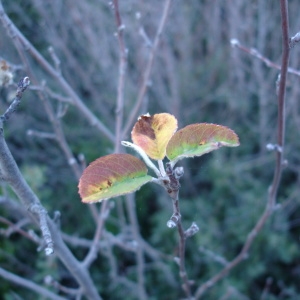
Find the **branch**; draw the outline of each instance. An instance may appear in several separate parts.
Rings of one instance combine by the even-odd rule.
[[[136,253],[137,274],[138,278],[137,277],[138,285],[138,291],[139,299],[143,300],[144,299],[148,299],[145,288],[145,267],[144,250],[140,241],[141,239],[139,231],[139,227],[137,218],[136,213],[134,194],[128,194],[130,195],[126,195],[126,205],[132,230],[133,238],[137,244]]]
[[[288,9],[288,5],[287,0],[280,0],[281,13],[282,39],[283,49],[280,78],[278,96],[278,114],[277,137],[277,143],[282,150],[276,152],[276,167],[269,197],[272,199],[272,205],[274,205],[280,181],[283,164],[284,143],[285,131],[285,103],[286,83],[288,68],[290,48],[289,45],[289,26]]]
[[[298,33],[291,38],[290,37],[289,44],[290,48],[293,48],[296,44],[296,43],[300,42],[300,32],[298,32]]]
[[[46,297],[50,299],[57,300],[66,300],[66,298],[59,296],[48,290],[31,281],[7,271],[0,267],[0,276],[4,278],[4,280],[7,280],[16,284],[24,287],[31,290],[36,293],[42,296],[42,297]]]
[[[281,70],[281,65],[275,63],[266,57],[257,50],[258,49],[252,48],[248,48],[240,43],[237,39],[231,39],[230,44],[231,42],[231,46],[243,51],[262,61],[267,67],[272,68],[279,70]],[[299,76],[300,76],[300,71],[293,68],[288,67],[287,72],[294,75]],[[300,37],[300,32],[299,35]]]
[[[48,218],[47,212],[41,204],[39,200],[27,183],[21,173],[8,147],[4,138],[3,125],[3,120],[7,119],[3,117],[6,113],[10,116],[12,109],[9,108],[4,115],[0,117],[0,166],[2,178],[9,184],[27,210],[29,215],[40,227],[43,237],[45,245],[45,253],[48,255],[54,252],[54,244],[56,253],[71,273],[76,279],[83,289],[87,298],[91,300],[101,300],[101,298],[98,294],[97,290],[93,283],[87,270],[81,266],[81,265],[66,246],[61,237],[60,232],[54,222]],[[22,88],[17,91],[17,97],[21,98],[24,91]]]
[[[79,179],[82,173],[82,169],[80,165],[75,158],[69,146],[63,131],[59,117],[56,116],[51,105],[50,104],[47,95],[40,90],[37,90],[38,95],[42,102],[52,126],[55,133],[55,137],[67,160],[68,164],[72,169],[77,180]],[[37,87],[39,84],[38,80],[32,71],[28,60],[24,54],[24,50],[21,45],[20,40],[22,43],[22,38],[24,39],[23,43],[28,43],[27,47],[31,48],[30,47],[40,55],[35,49],[23,36],[13,24],[10,20],[5,14],[0,0],[0,16],[5,26],[13,32],[12,39],[15,44],[16,49],[17,49],[25,67],[31,75],[32,80]],[[97,216],[96,208],[93,206],[88,206],[94,219],[96,222],[96,214]],[[60,74],[60,72],[57,73],[58,78],[63,79]],[[49,68],[52,68],[53,74],[55,73],[55,70],[49,64]],[[74,95],[72,96],[77,96],[73,90]],[[20,35],[18,40],[16,36]],[[45,59],[44,63],[48,64]],[[42,55],[40,59],[44,59]],[[79,97],[77,101],[81,101]]]
[[[39,242],[39,240],[34,238],[31,234],[20,228],[21,227],[20,225],[24,226],[23,225],[28,223],[29,221],[28,219],[24,219],[19,222],[17,223],[19,224],[15,224],[8,220],[0,216],[0,223],[3,223],[9,226],[8,229],[5,230],[1,229],[0,234],[2,234],[6,236],[10,236],[13,233],[17,232],[25,237],[30,240],[34,242]]]
[[[269,190],[268,199],[264,212],[248,235],[245,243],[240,253],[217,274],[200,286],[195,293],[195,299],[199,299],[206,291],[206,290],[214,285],[228,274],[228,272],[242,261],[248,257],[248,253],[253,243],[255,238],[262,229],[267,220],[273,212],[275,205],[278,190],[280,182],[283,165],[283,161],[285,128],[285,101],[286,79],[288,70],[289,54],[290,50],[289,43],[288,5],[286,0],[280,0],[282,37],[283,49],[281,68],[278,96],[278,109],[277,132],[277,143],[281,150],[282,151],[276,151],[276,162],[272,184]]]
[[[119,47],[119,73],[117,93],[117,105],[115,113],[116,113],[115,137],[115,151],[116,153],[120,152],[120,143],[122,139],[123,112],[124,108],[124,94],[125,76],[127,60],[127,55],[125,47],[123,34],[125,27],[122,22],[119,10],[119,0],[113,0],[114,6],[115,20],[117,27],[117,35]]]
[[[183,174],[183,167],[178,167],[174,171],[170,163],[168,163],[166,167],[166,174],[169,178],[169,182],[165,182],[165,188],[169,195],[172,199],[173,205],[173,214],[170,219],[167,223],[167,226],[170,228],[177,226],[179,237],[179,257],[175,259],[179,266],[179,273],[181,280],[183,284],[182,286],[187,298],[187,299],[191,299],[191,283],[188,278],[185,265],[185,259],[186,237],[191,236],[191,232],[198,232],[193,228],[197,226],[193,226],[192,225],[193,229],[188,228],[188,236],[184,231],[181,220],[181,216],[179,204],[179,190],[180,186],[179,181],[180,178]]]
[[[16,27],[7,15],[4,10],[1,0],[0,1],[0,19],[3,25],[7,30],[10,36],[14,43],[22,43],[24,50],[28,51],[44,70],[54,78],[62,88],[72,99],[73,104],[78,108],[92,126],[94,126],[107,137],[110,141],[114,142],[114,136],[106,126],[93,114],[76,93],[60,73],[59,71],[50,65],[47,61]]]
[[[100,243],[99,242],[103,231],[104,223],[108,216],[110,211],[111,210],[113,206],[113,202],[105,201],[103,202],[102,203],[101,210],[97,219],[97,225],[96,232],[95,232],[92,244],[89,248],[89,251],[84,260],[81,264],[86,268],[88,268],[96,258],[97,256],[98,251],[100,247]]]
[[[16,95],[11,104],[4,114],[0,117],[0,122],[1,122],[0,126],[3,126],[3,123],[9,119],[10,117],[15,111],[19,105],[24,92],[26,90],[30,83],[30,81],[28,77],[25,77],[19,81],[17,88]]]
[[[138,94],[137,100],[134,107],[133,108],[126,124],[125,125],[122,136],[125,136],[132,126],[137,116],[147,90],[149,84],[149,80],[151,73],[155,55],[157,50],[164,27],[166,23],[167,17],[171,6],[172,0],[166,0],[160,23],[157,30],[153,45],[151,49],[148,61],[143,75],[143,79],[141,87]]]
[[[3,122],[8,120],[19,104],[23,94],[30,82],[27,76],[24,79],[20,81],[17,90],[16,96],[12,103],[4,114],[0,118],[0,167],[3,179],[11,186],[16,194],[22,202],[25,207],[30,213],[33,218],[38,222],[44,239],[45,245],[45,251],[46,255],[51,255],[54,251],[52,238],[46,221],[47,213],[36,196],[32,191],[26,182],[21,174],[15,161],[7,145],[4,137],[3,126]]]

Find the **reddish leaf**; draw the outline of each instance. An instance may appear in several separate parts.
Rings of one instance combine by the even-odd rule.
[[[189,157],[200,156],[204,154],[217,149],[223,146],[235,147],[239,145],[239,141],[238,137],[235,132],[228,128],[227,127],[214,124],[200,123],[198,124],[192,124],[187,126],[175,133],[169,142],[167,146],[167,157],[172,161],[177,161],[185,157]]]
[[[156,114],[152,116],[148,115],[144,115],[139,118],[132,131],[132,139],[135,144],[142,148],[149,157],[156,160],[160,160],[164,158],[166,154],[166,147],[170,139],[174,133],[177,129],[177,121],[175,117],[167,113],[162,113],[160,114]]]
[[[93,162],[85,169],[79,182],[79,193],[82,199],[82,202],[90,203],[102,201],[102,200],[133,192],[140,188],[144,184],[152,180],[152,177],[147,175],[147,169],[145,164],[137,158],[128,154],[111,154],[97,159]]]

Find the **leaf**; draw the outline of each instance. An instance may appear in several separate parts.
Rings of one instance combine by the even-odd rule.
[[[204,154],[217,149],[222,146],[226,146],[231,147],[239,146],[239,141],[238,137],[235,132],[228,128],[224,126],[214,124],[202,123],[197,124],[192,124],[187,126],[175,133],[169,142],[166,150],[167,156],[171,161],[175,161],[173,165],[179,160],[185,157],[189,157],[200,156]]]
[[[173,115],[166,113],[162,113],[151,116],[149,114],[140,116],[133,129],[131,134],[133,142],[144,150],[147,155],[151,158],[157,160],[161,160],[165,157],[166,153],[166,148],[169,141],[172,136],[177,129],[177,119]]]
[[[140,159],[128,154],[111,154],[97,159],[88,166],[84,171],[80,179],[78,187],[79,187],[79,193],[82,199],[82,202],[89,203],[97,202],[114,197],[133,192],[140,188],[144,184],[152,180],[152,177],[147,175],[147,167]]]

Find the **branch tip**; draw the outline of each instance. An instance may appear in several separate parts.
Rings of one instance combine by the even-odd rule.
[[[232,39],[231,38],[230,43],[232,47],[236,47],[240,45],[240,42],[236,39]]]

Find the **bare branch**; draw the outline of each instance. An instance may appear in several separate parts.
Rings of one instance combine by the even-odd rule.
[[[281,66],[273,62],[258,51],[257,49],[253,48],[247,48],[247,47],[242,45],[238,40],[234,39],[231,40],[231,45],[234,47],[239,49],[249,54],[262,61],[267,67],[272,68],[279,70],[281,70]],[[300,71],[292,68],[288,67],[287,72],[294,75],[299,76],[300,76]]]
[[[105,220],[106,220],[109,214],[109,213],[113,206],[113,202],[105,201],[103,202],[102,203],[101,210],[97,219],[97,226],[92,245],[89,249],[89,251],[84,260],[81,264],[86,268],[88,268],[96,258],[97,257],[97,253],[99,249],[99,243],[103,229]]]
[[[42,296],[42,297],[46,297],[53,300],[66,300],[66,298],[57,295],[50,291],[31,281],[23,278],[5,270],[2,268],[0,268],[0,276],[5,280],[7,280],[31,290],[36,293]]]
[[[214,285],[220,280],[226,276],[230,270],[231,270],[242,261],[248,257],[248,253],[255,239],[255,238],[262,229],[267,220],[274,210],[278,190],[280,182],[283,165],[283,161],[285,128],[285,102],[286,80],[288,70],[289,54],[290,50],[289,43],[289,29],[288,6],[287,0],[280,0],[281,21],[283,49],[282,58],[278,97],[278,108],[277,131],[277,144],[281,151],[276,151],[276,162],[273,181],[269,191],[268,200],[265,209],[263,213],[247,237],[247,239],[240,253],[217,274],[200,286],[195,293],[195,299],[199,299],[205,292],[208,289]]]
[[[136,251],[137,272],[138,290],[139,299],[143,300],[144,299],[148,299],[145,288],[145,277],[144,273],[145,271],[145,267],[144,250],[140,242],[141,239],[139,231],[139,227],[137,218],[136,214],[135,203],[134,194],[128,194],[130,195],[126,195],[126,205],[129,216],[129,218],[133,235],[133,238],[137,244]]]
[[[300,42],[300,32],[296,33],[291,39],[290,37],[289,44],[290,48],[293,48],[296,44],[296,43]]]
[[[114,6],[115,20],[117,27],[117,32],[116,34],[118,39],[119,49],[119,74],[117,92],[117,101],[116,114],[115,137],[115,151],[116,153],[120,152],[120,143],[122,139],[123,112],[124,110],[124,91],[125,79],[127,59],[127,55],[125,47],[124,38],[124,30],[125,26],[122,23],[121,17],[119,9],[119,0],[113,0]]]
[[[48,72],[60,85],[65,92],[72,98],[73,102],[90,123],[93,127],[94,126],[107,137],[110,141],[114,142],[114,136],[106,126],[89,110],[77,94],[57,70],[50,65],[46,60],[36,49],[25,37],[17,28],[10,19],[5,12],[1,0],[0,3],[0,18],[2,23],[7,29],[10,36],[15,43],[22,45],[24,50],[28,51],[36,60],[44,70]]]
[[[0,118],[2,123],[6,121],[10,118],[10,117],[15,111],[19,105],[24,92],[26,90],[30,83],[30,81],[28,77],[25,77],[19,81],[17,88],[16,95],[11,104],[6,111]],[[2,124],[0,125],[3,126]]]
[[[144,97],[147,91],[148,86],[155,55],[159,44],[162,33],[166,23],[167,18],[172,2],[172,0],[166,0],[165,2],[163,11],[159,26],[158,27],[154,41],[150,52],[148,61],[143,75],[143,79],[141,87],[138,94],[137,100],[125,125],[122,136],[124,136],[128,133],[134,122],[134,121],[138,116],[139,110],[144,99]]]

